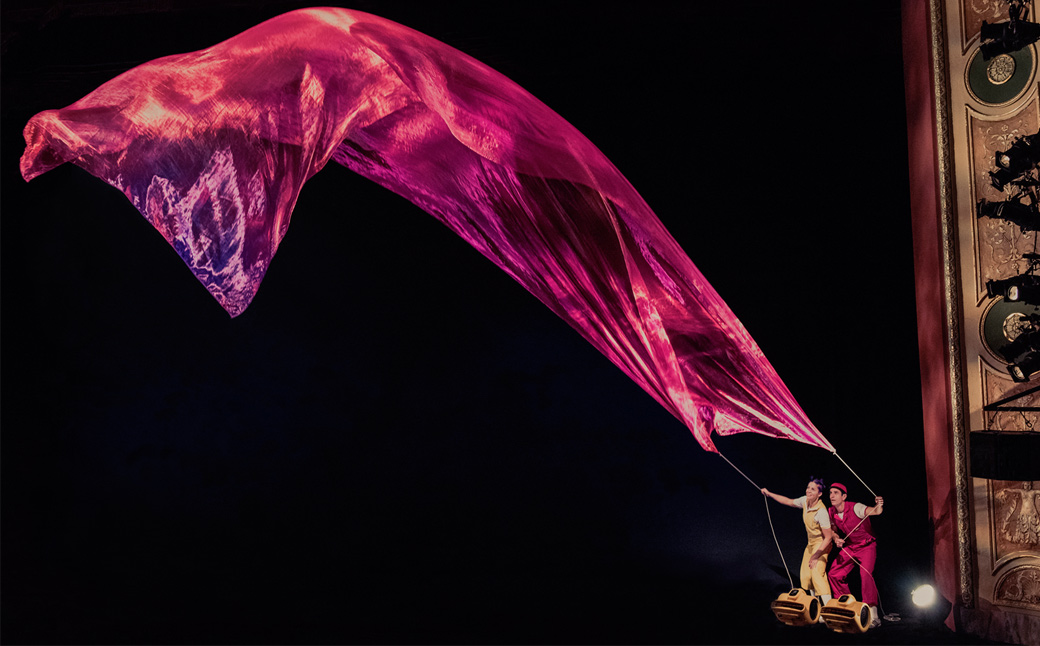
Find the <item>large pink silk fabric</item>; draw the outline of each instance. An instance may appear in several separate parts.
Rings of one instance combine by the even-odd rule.
[[[629,183],[591,142],[553,111],[506,77],[443,43],[391,21],[352,10],[323,8],[299,10],[276,17],[209,49],[157,59],[126,72],[65,109],[41,112],[27,123],[21,169],[27,181],[62,163],[72,162],[121,190],[173,247],[197,277],[232,316],[240,314],[251,301],[288,226],[300,189],[331,159],[405,197],[451,228],[545,303],[688,426],[704,449],[715,451],[710,433],[756,432],[834,449],[806,416],[748,333]]]

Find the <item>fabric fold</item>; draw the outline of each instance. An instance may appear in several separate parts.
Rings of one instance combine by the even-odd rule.
[[[65,162],[74,163],[120,190],[176,250],[192,272],[233,317],[250,304],[289,225],[296,199],[307,180],[332,160],[410,200],[456,232],[566,321],[689,428],[704,449],[715,451],[710,433],[754,432],[834,449],[802,410],[752,338],[633,187],[586,137],[540,101],[499,73],[447,45],[401,25],[362,12],[325,8],[290,11],[200,52],[163,57],[130,70],[65,109],[43,111],[28,122],[21,170],[27,181]]]

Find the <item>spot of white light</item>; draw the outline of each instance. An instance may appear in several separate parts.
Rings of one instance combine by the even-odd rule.
[[[918,607],[928,607],[935,603],[936,599],[936,592],[932,585],[922,585],[913,590],[912,595],[911,593],[913,603]]]

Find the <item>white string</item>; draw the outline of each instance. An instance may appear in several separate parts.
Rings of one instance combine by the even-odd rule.
[[[768,497],[763,494],[763,498],[767,512],[767,516],[772,533],[783,563],[784,567],[789,579],[790,589],[794,589],[793,579],[785,560],[773,527],[769,510]]]
[[[868,490],[873,495],[876,497],[878,496],[843,459],[838,455],[836,451],[832,454],[839,459],[848,469]]]
[[[750,483],[760,492],[761,488],[745,474],[730,461],[720,452],[717,452],[720,457],[721,457],[732,467]]]
[[[763,499],[766,507],[767,517],[771,531],[787,575],[789,579],[790,589],[794,589],[793,579],[791,575],[775,532],[771,518],[768,502],[768,498],[763,493]],[[724,459],[729,464],[761,493],[761,488],[722,454],[718,451],[718,455]]]
[[[877,495],[866,483],[848,464],[835,450],[833,453],[860,482],[877,499]],[[872,573],[868,572],[859,561],[852,556],[851,553],[846,551],[844,547],[840,547],[841,551],[847,555],[855,564],[859,566],[861,573],[866,572],[875,583],[877,589],[876,580]],[[860,527],[869,515],[864,517],[856,527],[848,534],[850,535]],[[880,594],[878,594],[878,601],[879,615],[884,615],[880,600]]]
[[[875,589],[877,589],[876,579],[871,572],[867,571],[863,565],[849,552],[842,545],[839,549],[848,556],[850,560],[860,567],[861,576],[864,572],[869,575],[875,584]],[[852,531],[848,532],[847,536],[851,536],[868,518],[870,514],[866,514]],[[885,616],[880,600],[880,594],[878,591],[878,616]]]
[[[770,513],[767,496],[763,493],[763,499],[766,506],[767,517],[773,537],[779,552],[792,589],[794,588],[793,579],[791,575],[775,532]],[[847,555],[850,560],[859,566],[861,574],[865,572],[875,583],[876,589],[876,580],[872,573],[866,570],[864,566],[842,546],[841,551]],[[834,454],[863,485],[876,497],[878,496],[849,465],[835,451]],[[761,492],[760,487],[722,454],[717,453],[721,457],[753,486]],[[880,600],[880,594],[878,594],[878,616],[884,616],[883,607]],[[856,531],[870,515],[866,515],[848,535]]]

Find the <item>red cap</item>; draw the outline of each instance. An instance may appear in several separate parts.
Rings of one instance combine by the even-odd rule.
[[[847,495],[847,489],[845,485],[840,483],[831,483],[830,488],[835,488],[841,490],[843,493]]]

